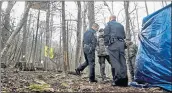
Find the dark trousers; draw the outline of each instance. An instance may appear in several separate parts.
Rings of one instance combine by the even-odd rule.
[[[106,56],[98,56],[99,58],[100,69],[100,73],[102,78],[102,80],[104,80],[106,76],[105,71],[105,58],[107,60],[110,65],[110,62],[109,55],[104,55]]]
[[[89,79],[91,80],[95,80],[95,50],[94,52],[88,53],[84,53],[85,61],[85,62],[80,65],[77,69],[77,70],[82,71],[89,65]]]
[[[112,68],[113,83],[114,81],[116,84],[117,85],[123,86],[127,86],[128,84],[127,69],[125,56],[124,49],[125,51],[124,46],[124,42],[123,42],[116,40],[115,42],[108,46],[107,50],[108,50],[109,55]]]

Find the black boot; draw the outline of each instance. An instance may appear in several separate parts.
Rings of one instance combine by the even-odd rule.
[[[112,84],[110,85],[115,86],[116,86],[116,82],[115,84],[116,80],[115,73],[115,68],[112,68],[112,78],[113,76]]]
[[[79,75],[81,74],[79,69],[75,69],[76,74]]]
[[[97,80],[95,78],[95,68],[90,68],[90,75],[89,80],[92,84],[92,82],[97,82]]]

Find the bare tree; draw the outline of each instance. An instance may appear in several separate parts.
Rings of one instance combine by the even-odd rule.
[[[35,60],[36,54],[35,56],[36,53],[37,41],[39,28],[39,24],[40,14],[40,8],[38,11],[37,24],[36,32],[35,41],[34,51],[32,57],[32,66],[35,62]]]
[[[48,46],[48,48],[49,48],[50,42],[49,38],[50,38],[49,24],[49,22],[50,18],[49,20],[50,14],[50,2],[47,2],[47,6],[48,8],[46,14],[46,46]],[[46,57],[45,58],[44,65],[44,69],[47,70],[47,65],[49,64],[47,64],[49,57],[48,59],[49,56],[49,49],[47,51],[48,53],[47,54],[48,56]]]
[[[81,47],[81,28],[82,24],[81,15],[81,2],[79,1],[77,1],[78,11],[78,16],[77,21],[78,19],[77,24],[77,36],[76,34],[77,38],[77,41],[76,44],[77,42],[76,46],[76,50],[75,63],[75,67],[77,67],[79,62],[78,62],[80,57]]]
[[[67,75],[67,46],[66,37],[66,33],[65,20],[65,1],[62,1],[62,32],[63,46],[63,56],[64,66],[63,64],[64,68],[65,75]]]
[[[125,11],[126,25],[126,38],[129,40],[131,40],[131,36],[130,27],[129,23],[130,25],[129,20],[130,20],[129,9],[129,1],[124,1],[124,7]]]
[[[136,13],[137,23],[138,31],[140,31],[139,23],[139,19],[137,18],[139,18],[138,13],[138,6],[136,9]],[[137,6],[136,2],[135,4],[134,2],[135,6]]]
[[[15,3],[15,1],[8,1],[8,3],[5,13],[3,20],[4,20],[3,26],[4,25],[2,29],[2,48],[4,48],[5,44],[7,41],[10,35],[10,13]]]
[[[11,32],[10,28],[11,30],[10,22],[10,13],[15,3],[15,1],[8,1],[8,3],[5,13],[3,20],[4,20],[2,31],[1,35],[2,33],[2,41],[1,42],[2,46],[1,46],[3,49],[11,33]],[[2,62],[7,63],[7,57],[3,57],[2,60]]]
[[[86,17],[87,9],[87,5],[85,1],[84,3],[84,7],[83,5],[84,9],[82,13],[82,21],[83,25],[82,23],[82,29],[83,33],[86,32],[87,25],[86,24]],[[81,48],[81,54],[79,59],[79,63],[81,63],[81,59],[82,60],[84,55],[83,50],[83,48]],[[82,45],[83,41],[82,43],[81,41],[81,47]]]
[[[124,1],[124,9],[125,9],[125,19],[126,19],[126,39],[128,39],[129,41],[131,41],[130,23],[129,23],[129,20],[130,20],[130,15],[129,15],[129,1]],[[128,57],[129,57],[129,48],[127,48],[127,58],[126,58],[126,62],[128,67],[129,58]],[[128,74],[130,74],[128,73]],[[130,75],[129,75],[130,76]],[[129,78],[130,79],[130,78]]]
[[[21,61],[24,62],[26,62],[26,50],[27,40],[27,36],[26,38],[27,34],[27,22],[28,18],[28,14],[27,12],[26,19],[26,20],[23,27],[23,39],[21,47],[22,51],[21,49],[22,53],[22,57]],[[25,4],[25,11],[27,8],[27,1]],[[26,67],[22,68],[25,69],[25,68]]]
[[[0,1],[0,38],[1,36],[1,31],[2,33],[1,25],[2,27],[1,22],[1,13],[2,1]],[[0,40],[0,53],[2,49],[1,48],[1,37]],[[0,58],[0,67],[1,67],[1,56]],[[1,74],[0,76],[0,82],[1,80]],[[1,72],[1,68],[0,68],[0,72]],[[1,92],[1,87],[0,89]],[[0,85],[1,86],[1,82]]]
[[[147,15],[149,15],[147,4],[146,0],[145,2],[145,6]]]
[[[112,16],[113,14],[112,10],[111,12],[109,5],[105,2],[107,1],[104,1],[104,5],[108,8],[108,12],[109,11]],[[112,5],[113,7],[113,2]]]
[[[7,51],[9,48],[11,43],[16,36],[20,31],[23,26],[25,21],[26,21],[26,16],[27,18],[26,14],[27,15],[30,9],[31,5],[31,3],[28,3],[27,8],[24,12],[24,14],[16,29],[17,30],[14,30],[9,38],[6,43],[4,47],[1,52],[0,57],[4,57],[2,56],[6,55]]]
[[[95,19],[94,6],[94,1],[90,1],[86,4],[88,4],[88,16],[89,24],[89,28],[91,28],[92,24],[95,23]]]

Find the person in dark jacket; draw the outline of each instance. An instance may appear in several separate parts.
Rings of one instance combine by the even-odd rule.
[[[99,27],[99,25],[95,23],[94,23],[90,29],[84,33],[83,42],[83,48],[84,52],[85,62],[82,64],[77,68],[75,70],[78,75],[80,75],[81,70],[82,72],[89,64],[89,81],[92,82],[97,82],[97,80],[95,78],[95,50],[97,43],[96,35],[96,31],[98,31]]]
[[[104,29],[100,29],[98,35],[98,40],[97,38],[98,42],[97,44],[98,44],[96,49],[98,54],[99,61],[100,67],[100,72],[102,79],[102,81],[105,81],[106,80],[105,67],[105,58],[109,63],[110,65],[110,61],[109,56],[107,52],[106,47],[104,44]]]
[[[128,84],[127,68],[126,64],[125,53],[125,44],[124,40],[126,36],[125,37],[125,33],[123,25],[117,22],[116,21],[116,15],[115,17],[114,15],[110,17],[110,21],[107,24],[107,25],[104,30],[105,40],[105,42],[104,42],[106,46],[108,46],[107,48],[110,59],[113,79],[112,84],[112,86],[127,86]]]

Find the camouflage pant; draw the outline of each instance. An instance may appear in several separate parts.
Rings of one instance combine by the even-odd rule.
[[[129,69],[131,77],[132,82],[134,79],[134,70],[135,66],[134,68],[135,64],[135,57],[131,57],[130,59],[129,57],[129,64],[128,62],[129,66]]]
[[[110,65],[110,60],[108,55],[104,56],[99,56],[99,61],[100,67],[100,71],[102,78],[102,80],[104,80],[106,76],[105,71],[105,58],[107,60]]]

